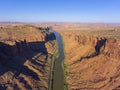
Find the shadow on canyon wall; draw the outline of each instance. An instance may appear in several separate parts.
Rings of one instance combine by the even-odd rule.
[[[99,55],[100,53],[100,51],[103,45],[105,48],[105,44],[107,39],[103,38],[105,39],[100,38],[102,39],[98,40],[94,48],[95,48],[95,52],[92,54],[88,56],[83,57],[79,58],[81,59],[73,63],[74,64],[78,62],[84,60],[82,59],[87,59],[92,58]]]
[[[0,42],[0,69],[1,67],[0,72],[0,76],[4,74],[9,71],[11,71],[13,74],[14,72],[14,74],[13,78],[17,78],[17,75],[18,77],[20,73],[22,73],[26,75],[26,76],[28,75],[35,79],[36,80],[38,80],[39,79],[37,74],[24,65],[24,63],[28,60],[33,63],[41,66],[43,70],[41,70],[41,72],[44,71],[45,64],[46,63],[47,57],[46,58],[43,63],[45,63],[43,64],[38,63],[32,58],[35,56],[39,53],[45,54],[46,56],[48,55],[45,45],[46,41],[54,40],[56,39],[55,35],[51,34],[51,36],[46,36],[46,40],[41,42],[27,42],[26,40],[17,42],[16,40],[15,45],[9,45],[2,42]],[[3,88],[4,90],[4,87],[0,87],[0,89]]]

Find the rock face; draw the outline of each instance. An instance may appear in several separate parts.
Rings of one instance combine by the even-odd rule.
[[[105,55],[111,57],[109,58],[120,59],[120,40],[110,39],[112,40],[108,39],[110,40],[107,40],[105,50],[104,48],[104,53]]]
[[[71,90],[116,90],[120,89],[120,40],[107,38],[101,37],[97,37],[85,35],[81,35],[81,33],[75,32],[64,32],[60,31],[61,36],[62,35],[65,45],[66,58],[65,62],[66,68],[66,80],[68,84],[68,89]]]
[[[47,90],[49,85],[49,78],[50,74],[51,62],[53,55],[56,49],[56,39],[54,35],[54,34],[47,29],[43,28],[41,28],[29,25],[27,25],[23,26],[5,27],[0,30],[2,34],[7,35],[0,38],[1,42],[0,43],[0,90]],[[52,46],[54,47],[51,47]]]

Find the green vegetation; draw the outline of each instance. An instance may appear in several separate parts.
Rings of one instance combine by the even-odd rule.
[[[0,58],[1,56],[0,66],[2,71],[0,72],[3,73],[0,77],[1,82],[0,83],[0,87],[4,85],[3,84],[6,86],[7,85],[6,89],[9,90],[14,90],[18,89],[25,90],[29,89],[30,90],[48,90],[49,86],[51,86],[52,77],[54,61],[55,60],[54,58],[58,57],[58,51],[55,52],[56,48],[58,48],[57,46],[57,42],[54,37],[53,33],[48,30],[48,29],[34,26],[30,25],[22,25],[18,26],[9,26],[1,27],[0,30],[0,42],[1,40],[0,47]]]
[[[58,47],[57,41],[55,42],[56,46],[56,50],[52,57],[51,65],[50,72],[49,81],[49,85],[48,90],[52,90],[53,89],[52,85],[53,87],[52,83],[53,85],[53,76],[54,70],[53,72],[54,65],[56,58],[60,57],[59,56]]]
[[[62,61],[62,65],[64,76],[64,90],[68,90],[68,85],[66,81],[67,72],[66,71],[66,67],[67,67],[65,63],[66,58],[65,54],[66,56],[65,46],[64,48],[65,44],[62,36],[60,35],[62,39],[63,46],[64,54],[64,60]]]
[[[66,71],[66,66],[64,62],[65,58],[62,63],[62,65],[64,76],[64,90],[68,90],[68,85],[66,81],[67,72]]]

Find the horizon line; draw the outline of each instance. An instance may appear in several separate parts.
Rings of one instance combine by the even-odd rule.
[[[34,24],[45,23],[76,23],[87,24],[91,24],[89,23],[94,24],[120,24],[120,22],[84,22],[80,21],[82,22],[78,21],[80,22],[76,21],[38,21],[40,22],[36,21],[38,22],[32,21],[0,21],[0,23],[19,23],[32,24],[30,23]]]

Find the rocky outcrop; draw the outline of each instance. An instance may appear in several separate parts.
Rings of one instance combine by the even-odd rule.
[[[120,77],[120,60],[119,62],[120,56],[120,40],[108,38],[92,36],[90,35],[81,35],[81,33],[77,32],[64,32],[60,31],[61,34],[63,38],[65,45],[66,58],[65,62],[66,68],[66,80],[68,84],[68,89],[71,90],[115,90],[119,89]]]
[[[108,39],[106,43],[106,45],[103,53],[107,56],[111,58],[118,59],[120,59],[120,40],[110,39]]]
[[[20,26],[8,27],[2,28],[1,32],[5,34],[8,36],[2,36],[4,37],[0,38],[1,42],[0,43],[0,90],[47,90],[49,85],[49,78],[50,74],[51,62],[53,55],[56,49],[56,39],[54,35],[54,34],[47,29],[33,26],[26,25],[24,26]],[[52,47],[52,49],[48,49]],[[9,35],[8,33],[9,30]],[[17,34],[19,35],[14,35]],[[46,39],[47,36],[47,41]],[[23,35],[24,33],[24,37]],[[16,34],[13,34],[14,33]]]

